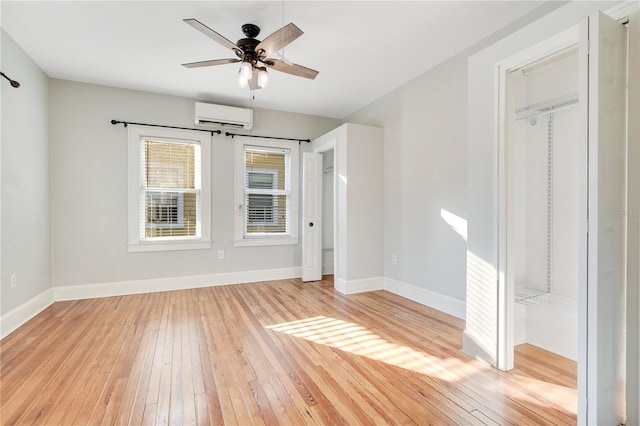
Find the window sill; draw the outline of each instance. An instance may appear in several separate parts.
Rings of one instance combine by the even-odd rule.
[[[236,240],[234,242],[234,246],[237,247],[260,246],[266,246],[289,245],[296,245],[300,242],[298,238],[246,238],[248,239]]]
[[[212,241],[206,241],[199,240],[195,241],[163,241],[151,242],[129,243],[128,248],[128,252],[146,252],[169,251],[187,250],[206,249],[211,249],[212,245]]]

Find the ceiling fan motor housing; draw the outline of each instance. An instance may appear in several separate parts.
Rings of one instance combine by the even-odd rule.
[[[259,56],[255,50],[256,46],[261,42],[255,38],[260,32],[260,28],[253,24],[245,24],[241,27],[246,37],[237,41],[236,45],[240,48],[242,52],[235,52],[238,57],[246,61],[249,61],[255,65],[256,61],[265,59],[265,55]]]

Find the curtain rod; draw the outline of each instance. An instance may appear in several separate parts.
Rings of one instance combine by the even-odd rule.
[[[279,137],[265,136],[254,135],[240,134],[225,132],[225,136],[231,137],[240,136],[250,137],[257,138],[273,139],[282,140],[298,141],[300,143],[305,142],[310,143],[311,141],[310,139],[288,138]]]
[[[200,129],[181,127],[162,125],[150,124],[130,122],[125,121],[111,120],[111,125],[123,124],[126,128],[129,124],[136,125],[140,125],[144,126],[157,127],[175,129],[187,130],[200,131],[204,132],[211,133],[211,135],[216,134],[222,134],[221,130],[212,130]]]
[[[15,88],[19,88],[20,87],[20,83],[17,81],[10,78],[5,74],[1,71],[0,72],[0,76],[4,77],[6,79],[10,82],[11,86]]]
[[[162,125],[151,124],[131,122],[114,120],[110,120],[112,125],[123,124],[126,128],[129,124],[134,125],[138,125],[156,127],[176,129],[187,130],[201,131],[206,132],[213,134],[222,134],[221,130],[210,130],[200,129],[181,127]],[[310,143],[312,141],[310,139],[288,138],[268,136],[250,135],[240,134],[225,132],[225,136],[229,137],[242,136],[258,138],[274,139],[283,140],[298,141],[299,143],[304,142]]]

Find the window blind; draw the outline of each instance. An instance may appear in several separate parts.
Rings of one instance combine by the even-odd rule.
[[[145,240],[156,239],[166,239],[192,237],[200,238],[200,170],[201,164],[200,147],[198,143],[142,139],[141,144],[141,185],[140,200],[141,204],[140,213],[140,238]]]
[[[290,233],[290,150],[286,149],[251,146],[244,146],[244,174],[245,224],[245,236],[270,235],[286,235]]]

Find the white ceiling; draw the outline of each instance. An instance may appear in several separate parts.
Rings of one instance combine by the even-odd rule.
[[[342,118],[407,82],[541,5],[543,1],[469,1],[370,1],[140,1],[0,1],[2,27],[50,77],[188,97],[232,105],[249,106],[249,90],[236,87],[237,64],[191,69],[182,68],[181,63],[212,59],[235,57],[233,53],[181,21],[185,18],[195,18],[234,42],[242,37],[241,24],[254,23],[263,29],[257,39],[262,39],[287,23],[293,22],[306,33],[284,49],[284,56],[290,61],[318,70],[319,76],[313,81],[270,70],[270,87],[255,92],[254,107],[266,108]],[[3,71],[19,81],[21,76],[10,74],[11,64],[3,63]]]

